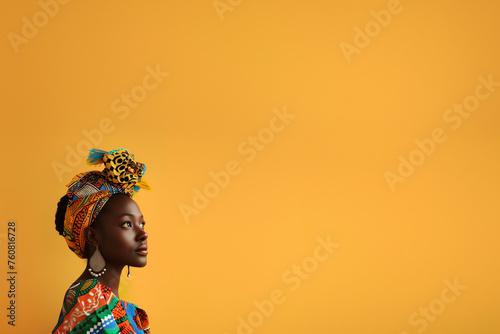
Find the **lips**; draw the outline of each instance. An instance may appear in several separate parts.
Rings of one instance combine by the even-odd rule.
[[[148,255],[148,249],[147,245],[142,245],[138,247],[135,251],[137,253],[144,256]]]

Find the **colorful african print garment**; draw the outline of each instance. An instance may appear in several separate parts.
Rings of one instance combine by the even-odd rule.
[[[128,333],[145,334],[150,333],[149,322],[146,312],[135,305],[118,299],[113,293],[110,288],[102,284],[94,278],[93,280],[77,281],[71,285],[66,293],[58,322],[52,333],[61,334],[65,333],[76,334],[109,334]]]

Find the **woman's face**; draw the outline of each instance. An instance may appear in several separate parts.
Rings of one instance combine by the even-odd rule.
[[[96,232],[96,238],[99,243],[99,249],[106,262],[107,265],[143,267],[147,264],[147,240],[148,236],[144,229],[145,222],[142,214],[136,202],[126,195],[113,195],[107,202],[98,217],[99,221],[95,228]]]

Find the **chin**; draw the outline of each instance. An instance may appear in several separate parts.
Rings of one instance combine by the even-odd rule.
[[[147,261],[145,258],[143,261],[137,262],[133,264],[131,264],[131,266],[136,267],[145,267],[147,265]]]

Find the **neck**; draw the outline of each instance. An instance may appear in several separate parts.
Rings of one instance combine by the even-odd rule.
[[[84,271],[79,278],[79,280],[83,280],[94,279],[98,280],[100,283],[110,288],[114,295],[119,299],[119,287],[121,275],[122,269],[123,271],[123,266],[115,268],[116,267],[106,267],[106,271],[101,276],[97,277],[92,276],[89,271],[90,267],[88,263]]]

